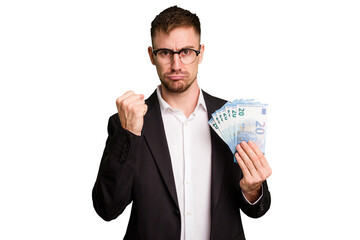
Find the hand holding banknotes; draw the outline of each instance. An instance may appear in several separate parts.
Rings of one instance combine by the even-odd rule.
[[[272,171],[264,155],[253,141],[250,140],[247,144],[245,140],[236,146],[236,151],[235,157],[243,173],[243,177],[240,181],[239,184],[244,194],[248,201],[254,202],[260,197],[261,193],[261,186],[264,181],[271,175]]]
[[[243,177],[240,181],[240,186],[246,198],[251,202],[256,201],[261,195],[261,184],[271,175],[271,169],[264,155],[267,129],[267,104],[256,102],[252,99],[241,99],[226,103],[222,108],[221,108],[212,114],[212,117],[208,123],[227,145],[235,156],[235,162],[237,161],[243,173]]]
[[[144,117],[147,111],[147,106],[145,103],[143,94],[136,94],[132,91],[128,91],[117,99],[116,102],[118,113],[122,127],[136,135],[140,136],[142,129],[143,125]]]

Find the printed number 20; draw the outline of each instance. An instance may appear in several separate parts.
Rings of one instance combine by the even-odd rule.
[[[260,122],[256,121],[256,126],[255,133],[260,135],[265,133],[265,131],[264,126],[265,128],[265,123],[264,121],[262,125]]]

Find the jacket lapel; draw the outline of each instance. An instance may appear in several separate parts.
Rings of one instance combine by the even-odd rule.
[[[155,160],[157,166],[164,182],[170,194],[172,199],[179,210],[176,190],[174,177],[172,167],[170,155],[165,133],[158,100],[157,98],[156,91],[145,101],[148,106],[148,111],[144,118],[143,135],[145,140],[148,145],[151,152]]]
[[[213,216],[213,214],[218,201],[221,187],[223,178],[225,163],[223,158],[225,153],[222,151],[220,146],[224,144],[224,143],[214,130],[209,126],[210,130],[211,141],[212,151],[211,158],[212,164],[211,171],[211,212]],[[208,119],[210,120],[212,116],[210,115],[221,107],[221,106],[226,103],[219,99],[213,97],[203,91],[204,99],[207,107],[208,115]]]
[[[163,124],[158,100],[157,98],[156,91],[145,101],[148,106],[148,111],[144,118],[143,136],[152,153],[160,173],[172,199],[179,210],[177,195],[172,167],[170,155]],[[223,159],[224,153],[219,146],[224,144],[223,142],[213,129],[209,125],[211,138],[212,152],[211,159],[212,163],[211,182],[211,212],[213,213],[218,201],[224,172],[224,163]],[[208,118],[210,121],[211,114],[221,107],[224,102],[213,97],[203,91],[204,98],[207,108],[208,114]]]

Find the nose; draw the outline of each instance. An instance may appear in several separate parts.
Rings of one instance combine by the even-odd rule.
[[[180,55],[178,54],[174,54],[173,57],[173,61],[171,63],[172,69],[175,70],[180,70],[181,68],[182,63],[180,59]]]

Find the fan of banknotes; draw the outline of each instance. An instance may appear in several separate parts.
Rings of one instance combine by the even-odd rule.
[[[265,154],[265,143],[267,120],[267,109],[268,105],[258,102],[253,99],[238,99],[231,102],[227,102],[224,106],[212,114],[212,117],[208,123],[229,147],[234,155],[236,151],[236,147],[239,142],[252,140],[259,148]]]

